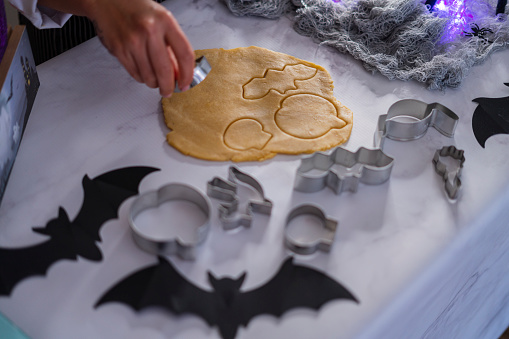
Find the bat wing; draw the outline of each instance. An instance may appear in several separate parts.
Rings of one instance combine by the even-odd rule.
[[[26,278],[35,275],[44,275],[49,267],[58,260],[65,259],[76,260],[78,255],[91,260],[99,260],[103,257],[95,242],[99,239],[99,230],[103,223],[110,219],[117,217],[117,209],[124,200],[138,192],[138,186],[143,177],[157,169],[149,167],[128,167],[106,173],[92,180],[85,176],[83,180],[84,200],[80,211],[74,221],[70,222],[64,209],[60,208],[58,217],[49,221],[45,227],[33,228],[35,232],[49,236],[49,239],[39,244],[32,246],[12,249],[8,248],[0,248],[0,295],[9,295],[17,283]]]
[[[261,99],[272,90],[274,90],[282,94],[286,93],[287,91],[297,89],[296,81],[298,80],[302,81],[311,79],[317,74],[318,69],[302,64],[298,64],[294,65],[286,65],[283,70],[277,69],[268,69],[263,77],[252,78],[248,83],[243,86],[243,96],[247,99]]]
[[[36,275],[45,275],[47,270],[52,264],[61,259],[68,259],[75,260],[78,256],[69,248],[62,248],[58,242],[51,239],[40,244],[34,246],[16,249],[8,249],[0,248],[0,295],[10,295],[16,284],[28,277]]]
[[[293,264],[293,257],[289,257],[284,263],[276,275],[264,285],[256,289],[241,294],[239,298],[240,305],[238,313],[242,314],[243,324],[245,327],[251,319],[260,314],[270,314],[279,317],[289,310],[300,307],[305,307],[317,310],[322,306],[328,302],[335,299],[345,299],[358,302],[356,298],[343,286],[323,273],[308,267]]]
[[[83,203],[77,216],[72,222],[72,226],[78,228],[87,234],[96,241],[101,241],[99,232],[102,225],[107,221],[118,217],[118,209],[122,202],[130,197],[138,194],[138,187],[142,179],[150,173],[160,169],[150,167],[127,167],[111,171],[92,179],[87,176],[84,177],[82,182],[84,193]]]
[[[74,239],[69,227],[70,223],[65,211],[61,207],[58,217],[49,221],[43,230],[58,230],[58,234],[41,243],[31,246],[19,248],[0,248],[0,295],[10,295],[16,284],[25,278],[36,275],[45,275],[47,270],[52,264],[61,259],[77,260],[77,254],[72,245]]]
[[[95,304],[96,308],[104,303],[113,302],[121,302],[131,307],[137,311],[150,307],[159,307],[178,315],[186,313],[194,314],[199,316],[207,322],[210,326],[214,326],[217,322],[218,313],[216,312],[218,299],[214,292],[209,292],[201,289],[184,278],[166,259],[159,257],[158,264],[142,269],[130,275],[115,285],[102,296]]]
[[[503,98],[477,98],[473,100],[479,104],[475,110],[472,119],[472,126],[475,137],[479,144],[484,148],[487,139],[494,135],[501,134],[509,134],[509,97],[505,97]]]

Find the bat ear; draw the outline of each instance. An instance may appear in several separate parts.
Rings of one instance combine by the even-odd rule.
[[[58,219],[65,221],[70,223],[70,221],[67,213],[64,208],[60,206],[59,209],[59,214]]]
[[[67,213],[61,206],[59,209],[59,214],[57,218],[50,220],[46,226],[44,227],[33,227],[32,230],[37,233],[45,235],[52,235],[52,231],[54,231],[56,226],[57,228],[60,226],[67,225],[71,224]]]
[[[246,277],[247,273],[245,272],[235,280],[237,290],[238,289],[240,289]]]
[[[215,283],[219,280],[209,271],[207,273],[208,275],[208,279],[211,285],[214,286],[215,286]]]

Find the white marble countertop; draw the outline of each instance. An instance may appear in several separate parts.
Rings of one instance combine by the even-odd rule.
[[[390,181],[378,186],[361,185],[357,193],[346,192],[338,196],[328,189],[312,194],[293,192],[293,181],[301,157],[279,155],[269,161],[237,164],[239,168],[259,180],[275,206],[271,216],[256,215],[252,229],[227,234],[222,230],[214,209],[210,235],[193,263],[170,257],[187,278],[205,288],[208,269],[217,276],[249,274],[242,288],[249,289],[261,284],[273,275],[288,253],[282,245],[284,219],[291,208],[301,203],[315,202],[340,223],[332,252],[297,258],[298,262],[320,269],[346,286],[361,301],[357,304],[343,300],[330,302],[317,312],[298,308],[279,319],[260,315],[238,331],[238,338],[496,338],[509,322],[509,273],[507,268],[509,237],[509,135],[491,136],[483,150],[474,138],[470,121],[475,108],[474,97],[508,97],[509,51],[497,52],[485,64],[474,67],[460,88],[429,92],[421,83],[395,81],[366,72],[359,62],[296,33],[287,17],[276,20],[233,16],[219,0],[177,0],[164,3],[175,15],[196,49],[261,46],[322,65],[332,74],[335,96],[354,112],[354,125],[350,140],[344,146],[350,151],[372,146],[378,117],[396,101],[408,98],[441,103],[459,114],[460,120],[453,140],[431,128],[423,138],[409,142],[386,141],[385,151],[396,159]],[[30,229],[56,217],[61,205],[73,219],[82,202],[81,179],[86,173],[92,178],[107,171],[126,166],[154,166],[162,169],[141,181],[140,192],[147,192],[170,182],[184,182],[205,192],[206,182],[214,176],[225,177],[230,163],[204,161],[182,155],[166,143],[166,132],[158,92],[136,83],[95,38],[37,67],[41,85],[0,209],[0,247],[22,247],[45,240]],[[104,291],[129,273],[156,262],[155,257],[138,249],[132,240],[126,219],[132,198],[121,206],[118,219],[107,222],[101,230],[103,262],[61,260],[50,268],[46,276],[33,277],[20,283],[9,297],[0,297],[0,310],[32,338],[218,338],[218,332],[196,316],[175,316],[157,309],[137,313],[122,304],[108,304],[94,310],[94,304]],[[434,152],[446,144],[465,150],[466,160],[462,175],[463,193],[456,205],[448,202],[431,162]]]

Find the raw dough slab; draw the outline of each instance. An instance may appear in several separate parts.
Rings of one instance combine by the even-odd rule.
[[[321,66],[284,54],[257,47],[247,47],[228,50],[220,49],[196,50],[196,57],[205,55],[213,69],[200,84],[185,92],[173,94],[171,98],[163,98],[162,103],[166,124],[171,130],[167,136],[168,143],[184,154],[203,159],[218,161],[261,161],[274,157],[277,153],[293,154],[310,153],[327,149],[341,144],[348,140],[352,127],[352,112],[333,97],[333,82],[328,72]]]

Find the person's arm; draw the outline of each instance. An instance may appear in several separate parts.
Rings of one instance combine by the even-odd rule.
[[[119,60],[134,79],[147,85],[152,88],[159,88],[161,96],[168,96],[173,92],[176,79],[182,91],[188,89],[193,77],[194,61],[194,52],[188,40],[173,15],[161,5],[150,0],[39,0],[38,5],[64,12],[87,17],[94,22],[97,34],[106,48]]]

